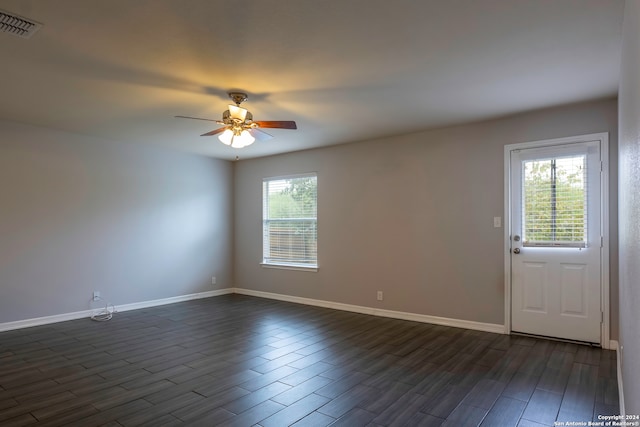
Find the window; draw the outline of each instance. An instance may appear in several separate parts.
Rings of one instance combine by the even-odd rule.
[[[562,246],[585,247],[587,240],[587,188],[586,155],[576,155],[576,156],[529,160],[523,162],[523,242],[525,246]]]
[[[263,265],[269,265],[309,268],[313,269],[317,268],[317,175],[313,174],[263,179]]]

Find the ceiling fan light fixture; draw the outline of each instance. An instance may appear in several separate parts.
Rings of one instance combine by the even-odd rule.
[[[240,132],[235,132],[231,129],[227,129],[217,137],[224,145],[229,145],[233,148],[242,148],[251,145],[255,141],[255,137],[252,136],[247,130],[243,130]]]
[[[255,138],[246,130],[244,130],[238,135],[234,135],[232,140],[231,147],[236,148],[243,148],[252,144],[255,142]]]
[[[218,138],[223,144],[227,145],[231,145],[234,137],[233,131],[230,129],[226,129],[223,133],[218,136]]]
[[[248,110],[245,109],[241,107],[233,105],[230,104],[229,106],[228,104],[230,116],[233,119],[237,119],[241,121],[242,122],[244,122],[246,118]]]

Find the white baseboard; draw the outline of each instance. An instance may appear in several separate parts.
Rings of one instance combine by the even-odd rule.
[[[617,378],[618,386],[619,401],[620,411],[620,415],[622,415],[623,419],[626,414],[625,410],[624,397],[624,392],[622,370],[622,363],[620,347],[618,341],[611,340],[611,349],[616,351]]]
[[[251,290],[242,288],[233,288],[234,293],[302,304],[353,312],[372,315],[433,324],[476,330],[501,334],[505,334],[505,327],[501,324],[494,324],[433,316],[420,314],[396,311],[375,308],[334,302],[286,295],[274,293]]]
[[[54,323],[84,318],[88,318],[95,313],[94,309],[80,311],[29,319],[10,322],[0,323],[0,332]],[[228,294],[234,291],[230,288],[215,290],[192,294],[183,295],[161,299],[133,303],[115,306],[115,310],[119,312],[132,310],[175,303],[179,302]]]
[[[212,297],[233,293],[233,288],[227,288],[225,289],[215,290],[192,294],[183,295],[155,300],[145,301],[115,306],[117,312],[127,311],[145,308],[158,306],[191,300]]]
[[[2,323],[0,323],[0,332],[8,331],[42,325],[90,317],[94,310],[85,310],[81,311],[42,317]]]

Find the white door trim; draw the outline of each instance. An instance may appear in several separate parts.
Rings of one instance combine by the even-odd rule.
[[[608,132],[553,139],[509,144],[504,146],[504,261],[505,293],[504,305],[505,309],[505,334],[511,334],[511,258],[510,254],[511,242],[510,236],[511,224],[511,190],[510,186],[511,168],[510,153],[515,150],[534,148],[589,141],[599,141],[602,165],[601,182],[601,226],[603,241],[601,255],[601,310],[603,314],[603,321],[601,325],[601,347],[607,349],[611,349],[610,334],[609,249],[609,185]]]

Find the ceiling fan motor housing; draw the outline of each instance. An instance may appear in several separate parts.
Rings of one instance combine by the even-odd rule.
[[[246,93],[238,92],[229,92],[228,94],[231,99],[235,102],[238,107],[240,104],[248,99],[248,95]]]

